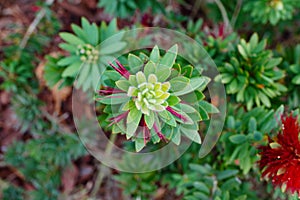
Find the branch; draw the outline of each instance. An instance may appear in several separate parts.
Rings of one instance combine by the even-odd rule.
[[[29,39],[32,34],[36,28],[37,26],[45,15],[46,13],[46,9],[44,8],[42,8],[36,16],[35,18],[30,25],[27,30],[19,46],[21,48],[18,50],[22,51],[25,47],[26,46]],[[46,0],[46,5],[50,6],[51,5],[54,3],[54,0]]]
[[[225,25],[225,29],[227,33],[232,31],[232,28],[230,23],[229,20],[227,13],[227,12],[224,6],[220,0],[215,0],[215,2],[217,5],[220,11]]]

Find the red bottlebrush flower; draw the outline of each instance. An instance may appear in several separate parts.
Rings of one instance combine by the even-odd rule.
[[[262,171],[262,176],[271,179],[273,184],[280,187],[284,190],[287,190],[293,193],[297,192],[300,197],[300,144],[299,137],[300,127],[297,121],[297,117],[289,116],[281,117],[282,125],[282,130],[275,139],[269,139],[269,144],[266,146],[260,147],[261,151],[261,159],[259,162],[259,166]]]
[[[111,63],[109,63],[110,66],[124,77],[127,79],[129,79],[130,74],[126,68],[117,60],[115,62],[117,63],[118,67],[117,67]]]

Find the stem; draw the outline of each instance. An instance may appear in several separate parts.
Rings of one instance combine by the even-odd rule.
[[[241,9],[242,4],[243,0],[237,0],[237,2],[233,15],[231,21],[231,25],[233,29],[234,27],[236,22]]]
[[[105,176],[107,176],[110,172],[110,168],[102,164],[98,166],[98,172],[94,186],[91,192],[91,198],[96,198],[97,193],[100,187]],[[108,156],[110,155],[112,151],[113,143],[115,142],[117,134],[111,134],[110,140],[112,141],[108,143],[105,150],[105,155]]]
[[[199,9],[201,5],[202,0],[196,0],[196,1],[194,5],[192,11],[192,15],[191,13],[192,17],[195,17],[198,12]]]
[[[231,30],[232,32],[232,28],[230,22],[229,24],[229,19],[227,13],[227,12],[224,6],[220,0],[215,0],[215,2],[217,5],[221,13],[225,26],[226,33],[230,32]]]
[[[45,15],[46,13],[46,9],[44,8],[42,8],[36,16],[35,18],[30,25],[27,30],[19,46],[20,46],[20,49],[18,50],[22,51],[25,47],[30,37],[36,28],[39,23]],[[53,4],[54,2],[54,0],[46,0],[46,4],[49,6]]]

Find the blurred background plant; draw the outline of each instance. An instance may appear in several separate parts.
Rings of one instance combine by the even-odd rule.
[[[30,199],[34,200],[77,199],[183,199],[260,200],[281,199],[296,200],[299,196],[272,185],[271,181],[263,179],[258,165],[261,146],[268,145],[269,138],[277,137],[281,124],[280,115],[295,110],[294,115],[299,115],[300,37],[299,2],[294,0],[267,0],[263,1],[241,0],[176,0],[172,1],[158,0],[145,1],[137,0],[122,1],[90,0],[57,0],[37,1],[15,0],[0,2],[0,48],[0,167],[0,198],[6,200]],[[224,82],[226,87],[228,112],[223,132],[216,146],[210,154],[204,158],[198,158],[199,144],[193,143],[180,159],[168,166],[158,171],[136,174],[125,173],[106,168],[88,154],[77,136],[71,113],[71,91],[76,75],[80,72],[79,88],[100,90],[95,82],[99,77],[103,66],[127,45],[137,45],[130,40],[122,41],[124,31],[146,26],[154,26],[175,29],[191,37],[201,44],[216,64],[221,73],[217,80]],[[107,121],[109,110],[102,105],[97,105],[98,119],[101,126],[106,127],[111,123]],[[135,145],[118,136],[115,142],[118,146],[130,151],[135,151]],[[150,52],[146,49],[130,52],[145,61]],[[134,163],[124,156],[122,164],[142,168],[148,168],[141,163]],[[196,62],[201,52],[192,51],[188,58]],[[126,68],[128,64],[127,54],[119,58]],[[162,145],[151,144],[148,149],[155,150]],[[209,125],[208,115],[203,116],[203,123]],[[110,134],[111,128],[105,128],[106,134]],[[177,62],[184,62],[179,56]],[[116,33],[112,39],[105,40]]]

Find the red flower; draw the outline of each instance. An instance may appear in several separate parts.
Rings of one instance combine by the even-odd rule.
[[[281,117],[282,125],[282,130],[275,139],[269,139],[269,143],[267,146],[261,147],[261,159],[259,162],[259,166],[262,171],[262,176],[271,179],[274,185],[280,187],[284,190],[287,190],[293,193],[297,192],[300,197],[300,144],[299,137],[300,127],[297,121],[297,117],[289,116]]]

